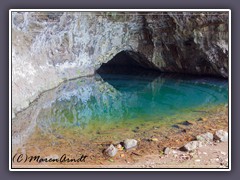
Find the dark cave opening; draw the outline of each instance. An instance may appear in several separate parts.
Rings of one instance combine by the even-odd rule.
[[[103,63],[99,69],[96,72],[101,75],[102,74],[113,74],[132,75],[158,75],[161,73],[160,72],[155,66],[152,62],[149,61],[144,57],[137,53],[130,51],[122,51],[117,54],[109,61],[107,63]]]

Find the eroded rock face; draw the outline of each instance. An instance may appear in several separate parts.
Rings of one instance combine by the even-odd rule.
[[[82,76],[91,75],[104,63],[109,62],[118,52],[125,51],[137,61],[143,64],[149,68],[156,69],[166,72],[182,72],[186,73],[214,75],[228,77],[228,12],[207,12],[203,13],[197,12],[175,12],[139,13],[131,12],[132,13],[101,12],[12,12],[12,85],[13,113],[17,112],[28,106],[30,102],[37,98],[41,92],[55,87],[64,80]]]

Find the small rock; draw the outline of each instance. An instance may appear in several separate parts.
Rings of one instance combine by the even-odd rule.
[[[125,148],[120,144],[119,144],[116,146],[119,151],[121,151]]]
[[[120,154],[120,158],[121,156],[122,158],[126,156],[124,154]]]
[[[113,159],[109,159],[110,162],[114,162],[114,160]]]
[[[163,153],[166,155],[170,154],[172,150],[171,148],[167,147],[165,149],[164,147]]]
[[[122,147],[122,145],[121,144],[117,144],[116,148],[117,147],[119,149],[123,148]]]
[[[178,123],[186,126],[192,125],[194,124],[188,121],[183,121],[185,122]]]
[[[175,124],[171,126],[174,128],[180,129],[180,126],[179,125],[175,125]]]
[[[55,134],[55,137],[59,139],[64,139],[64,136],[60,134]]]
[[[119,149],[115,148],[112,144],[105,150],[106,155],[110,156],[111,157],[115,156],[117,154],[118,150]]]
[[[158,141],[158,139],[156,138],[151,138],[151,141]]]
[[[188,130],[184,129],[180,131],[183,133],[186,133],[187,131]]]
[[[200,162],[201,160],[200,159],[196,159],[195,162]]]
[[[220,130],[216,131],[216,133],[214,135],[214,139],[217,140],[221,141],[222,142],[228,141],[228,132],[221,130]]]
[[[223,155],[227,155],[227,153],[222,151],[220,153]]]
[[[124,140],[123,144],[124,143],[125,150],[126,149],[130,149],[137,146],[137,140],[133,139],[128,139]]]
[[[207,121],[207,118],[203,118],[201,117],[196,121]]]
[[[176,154],[173,155],[174,158],[178,158],[178,155]]]
[[[182,147],[181,146],[180,150],[187,151],[191,151],[196,149],[200,147],[202,147],[202,142],[200,141],[192,141],[186,144]]]
[[[207,133],[196,136],[196,139],[203,142],[209,142],[213,141],[213,134],[208,132]]]
[[[172,150],[173,155],[174,154],[175,154],[179,153],[175,150]]]

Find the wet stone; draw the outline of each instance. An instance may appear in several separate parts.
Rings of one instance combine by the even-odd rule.
[[[180,127],[177,125],[172,125],[173,128],[175,128],[179,129]]]
[[[179,124],[187,126],[192,125],[192,123],[188,121],[186,121],[179,123]]]

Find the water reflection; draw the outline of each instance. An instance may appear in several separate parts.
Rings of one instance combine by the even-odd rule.
[[[227,82],[215,79],[202,79],[177,77],[162,75],[157,77],[148,75],[149,76],[105,75],[97,76],[83,78],[68,82],[58,89],[56,100],[50,104],[46,104],[41,110],[37,119],[39,128],[40,126],[42,130],[47,130],[54,125],[64,127],[78,126],[83,129],[87,128],[89,123],[96,123],[100,124],[116,122],[117,123],[134,120],[134,119],[143,118],[147,121],[150,121],[157,116],[169,116],[181,112],[182,110],[200,106],[218,104],[227,102]]]

